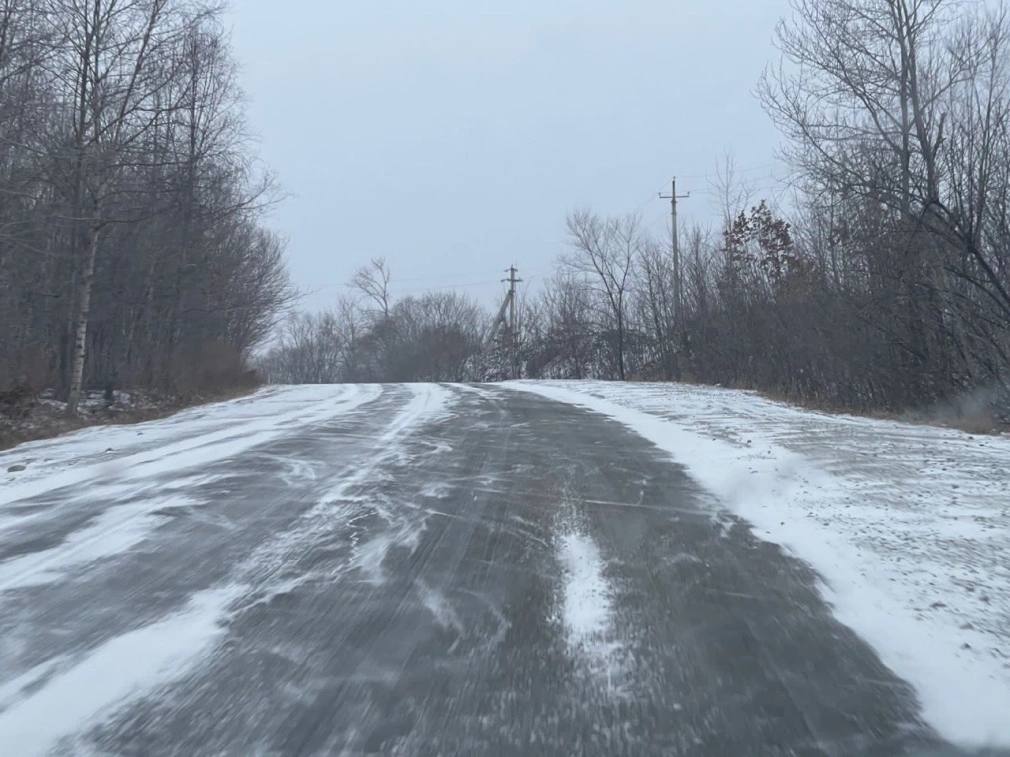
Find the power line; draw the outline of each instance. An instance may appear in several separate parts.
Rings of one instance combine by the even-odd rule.
[[[777,162],[768,162],[743,168],[731,167],[727,172],[736,174],[743,173],[751,173],[757,171],[762,171],[780,166],[781,164]],[[681,178],[696,180],[707,180],[720,178],[721,173],[718,170],[701,174],[687,175],[682,175]]]

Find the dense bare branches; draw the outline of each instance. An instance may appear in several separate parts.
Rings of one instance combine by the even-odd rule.
[[[801,208],[810,224],[808,241],[821,263],[830,263],[832,289],[845,292],[847,304],[861,303],[853,315],[887,338],[885,351],[909,391],[891,402],[933,401],[982,381],[1005,386],[1007,333],[1010,328],[1010,287],[1008,281],[1006,167],[1010,154],[1008,139],[1008,27],[1005,9],[989,12],[983,6],[942,0],[795,0],[793,19],[782,24],[777,37],[785,62],[766,74],[761,90],[764,103],[790,139],[789,155],[810,197]]]
[[[0,384],[26,379],[63,390],[73,406],[84,385],[137,382],[182,391],[198,388],[202,379],[191,363],[198,360],[217,381],[242,372],[243,356],[265,337],[290,292],[283,270],[282,242],[259,229],[257,215],[269,187],[251,174],[237,86],[216,3],[199,0],[5,0],[0,7],[0,269],[0,316],[8,326],[0,334]]]
[[[485,374],[482,358],[482,337],[488,321],[487,315],[469,298],[454,292],[432,292],[416,297],[407,297],[394,302],[386,289],[376,289],[386,295],[386,310],[378,312],[346,298],[340,302],[336,313],[325,313],[319,316],[296,315],[289,321],[279,344],[262,358],[261,367],[269,380],[294,383],[320,383],[354,381],[410,382],[415,381],[459,381],[483,379]],[[373,270],[382,270],[385,282],[389,280],[389,267],[374,264]],[[351,283],[356,285],[360,272]]]
[[[625,357],[629,298],[629,292],[634,264],[642,248],[642,240],[638,219],[633,216],[605,219],[583,209],[570,215],[567,222],[572,252],[562,258],[563,264],[572,271],[582,276],[589,286],[600,295],[599,300],[603,306],[601,317],[611,332],[610,338],[613,361],[620,379],[624,380],[627,374]]]
[[[356,272],[350,285],[361,292],[377,309],[378,316],[384,319],[388,318],[390,314],[391,298],[389,289],[391,278],[391,272],[384,258],[380,257],[372,260],[369,265],[361,268]]]

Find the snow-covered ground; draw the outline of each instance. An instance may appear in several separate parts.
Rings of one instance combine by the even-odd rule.
[[[245,398],[186,410],[170,418],[129,426],[88,428],[57,439],[27,443],[0,454],[0,538],[25,539],[70,516],[96,509],[93,517],[50,548],[18,554],[0,562],[0,594],[49,585],[81,571],[100,569],[105,561],[127,555],[169,520],[167,513],[200,504],[173,492],[207,483],[215,478],[201,473],[206,466],[240,457],[295,430],[346,416],[381,397],[381,386],[348,385],[269,388]],[[194,592],[183,606],[139,627],[125,629],[82,651],[69,634],[66,642],[70,650],[21,671],[20,650],[27,645],[12,634],[0,639],[0,755],[46,754],[64,738],[184,674],[221,636],[237,606],[281,589],[253,580],[275,568],[278,555],[290,546],[280,536],[251,557],[249,568],[216,586]],[[398,443],[413,427],[442,413],[448,392],[437,385],[417,386],[386,432],[375,441],[382,448],[372,458],[400,455]],[[332,494],[286,537],[304,535],[313,517],[327,517],[321,510],[337,493]],[[46,508],[24,506],[27,500],[52,493],[57,504]],[[16,611],[12,602],[0,615],[7,622]],[[335,493],[355,478],[345,475],[334,489]]]
[[[186,401],[175,396],[145,391],[113,391],[111,398],[103,391],[90,390],[83,393],[75,417],[68,416],[66,402],[59,400],[50,388],[35,397],[27,397],[0,415],[0,449],[30,440],[50,438],[83,427],[140,421],[145,416],[167,415],[193,403],[192,399]]]
[[[23,444],[0,454],[0,534],[6,522],[4,505],[68,486],[105,483],[114,480],[143,480],[157,473],[178,471],[234,456],[286,433],[294,423],[305,425],[339,415],[378,397],[382,388],[372,385],[347,385],[342,387],[304,386],[283,389],[272,387],[240,399],[191,408],[164,419],[124,426],[94,426],[54,439],[44,439]]]
[[[670,702],[684,667],[705,655],[687,655],[670,666],[675,676],[649,682],[643,659],[666,673],[677,628],[668,628],[663,600],[676,597],[669,584],[636,585],[638,555],[624,551],[620,528],[590,499],[616,480],[650,482],[656,522],[668,526],[669,507],[690,506],[696,522],[699,496],[665,460],[680,464],[709,499],[715,529],[709,528],[705,504],[695,531],[672,527],[682,541],[670,561],[689,560],[703,531],[720,557],[741,547],[727,510],[752,524],[755,535],[778,544],[819,571],[823,593],[839,618],[876,649],[897,676],[882,680],[880,666],[852,667],[869,649],[859,642],[845,648],[847,669],[872,688],[895,687],[900,677],[917,688],[925,717],[945,739],[966,746],[1010,747],[1010,438],[974,437],[957,431],[803,411],[750,393],[669,384],[522,382],[505,385],[567,403],[576,404],[622,423],[659,449],[594,416],[496,387],[444,385],[289,387],[189,410],[149,424],[88,429],[0,453],[0,755],[47,753],[54,746],[74,754],[98,724],[129,723],[108,738],[128,738],[139,721],[125,714],[144,701],[153,713],[182,706],[164,692],[200,680],[204,687],[223,686],[213,706],[195,710],[229,712],[201,734],[237,739],[285,699],[272,678],[261,692],[238,684],[228,691],[228,675],[258,670],[258,646],[297,596],[303,611],[266,646],[291,664],[286,684],[298,699],[313,699],[302,675],[328,656],[333,667],[322,677],[358,675],[356,654],[371,613],[388,601],[373,634],[384,639],[362,670],[370,674],[429,637],[415,634],[429,616],[439,629],[432,638],[456,637],[447,653],[475,639],[472,649],[483,661],[515,623],[511,665],[524,656],[550,660],[553,633],[576,673],[579,713],[590,691],[603,714],[617,700],[641,695],[643,684],[655,704],[682,713]],[[551,583],[540,613],[519,602],[514,617],[490,600],[507,596],[515,581]],[[697,737],[718,737],[726,725],[710,717],[748,703],[716,701],[685,713]],[[759,611],[771,618],[772,637],[793,639],[776,606],[735,608],[748,621]],[[350,705],[326,716],[356,724],[363,716]],[[861,718],[875,710],[903,719],[871,695]],[[704,628],[697,603],[679,616]],[[781,661],[763,661],[772,680],[784,672]],[[553,498],[539,498],[544,481],[556,486]],[[763,558],[795,566],[767,548]],[[501,710],[504,723],[519,723],[511,710]],[[704,580],[729,581],[732,589],[739,574]],[[502,431],[515,431],[512,441],[502,444]]]
[[[814,567],[823,579],[822,591],[839,619],[875,647],[883,662],[918,689],[925,717],[945,738],[965,746],[1010,746],[1010,438],[972,435],[948,429],[812,412],[762,398],[754,393],[684,385],[587,382],[517,382],[509,386],[588,408],[626,425],[671,455],[719,504],[750,522],[759,537],[779,544]]]

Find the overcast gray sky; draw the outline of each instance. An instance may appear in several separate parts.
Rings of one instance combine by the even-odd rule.
[[[375,256],[389,260],[399,295],[448,286],[464,289],[486,302],[497,297],[502,270],[513,261],[531,281],[548,274],[564,243],[564,217],[572,208],[589,207],[605,213],[640,212],[648,225],[663,234],[669,207],[654,197],[676,173],[682,190],[695,193],[681,208],[685,219],[713,220],[708,176],[728,152],[757,186],[772,185],[777,135],[751,93],[764,65],[777,56],[770,42],[777,19],[786,12],[786,0],[467,0],[236,0],[230,18],[252,130],[261,138],[260,153],[290,196],[272,215],[271,224],[289,239],[289,266],[296,285],[310,293],[304,304],[313,309],[331,304],[355,269]]]

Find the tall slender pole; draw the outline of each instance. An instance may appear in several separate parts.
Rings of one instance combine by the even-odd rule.
[[[679,327],[681,325],[682,311],[682,270],[679,245],[679,231],[677,213],[677,191],[676,180],[675,176],[672,180],[671,201],[672,227],[672,246],[675,277],[674,278],[674,294],[676,319]]]
[[[519,353],[519,332],[517,308],[517,284],[523,281],[517,277],[518,269],[513,265],[506,270],[510,277],[502,281],[509,284],[509,291],[507,297],[509,312],[507,344],[510,358],[510,364],[511,378],[516,379],[520,378]]]
[[[674,316],[678,328],[682,328],[683,304],[683,272],[679,244],[679,233],[677,207],[679,199],[686,199],[690,197],[690,193],[683,195],[678,195],[676,177],[671,181],[671,194],[668,196],[660,194],[660,198],[671,200],[671,219],[672,223],[671,234],[672,260],[673,264],[674,284]]]
[[[509,291],[510,309],[509,318],[510,330],[514,337],[516,329],[516,294],[517,272],[516,266],[511,266],[508,270],[509,275],[510,293]]]

